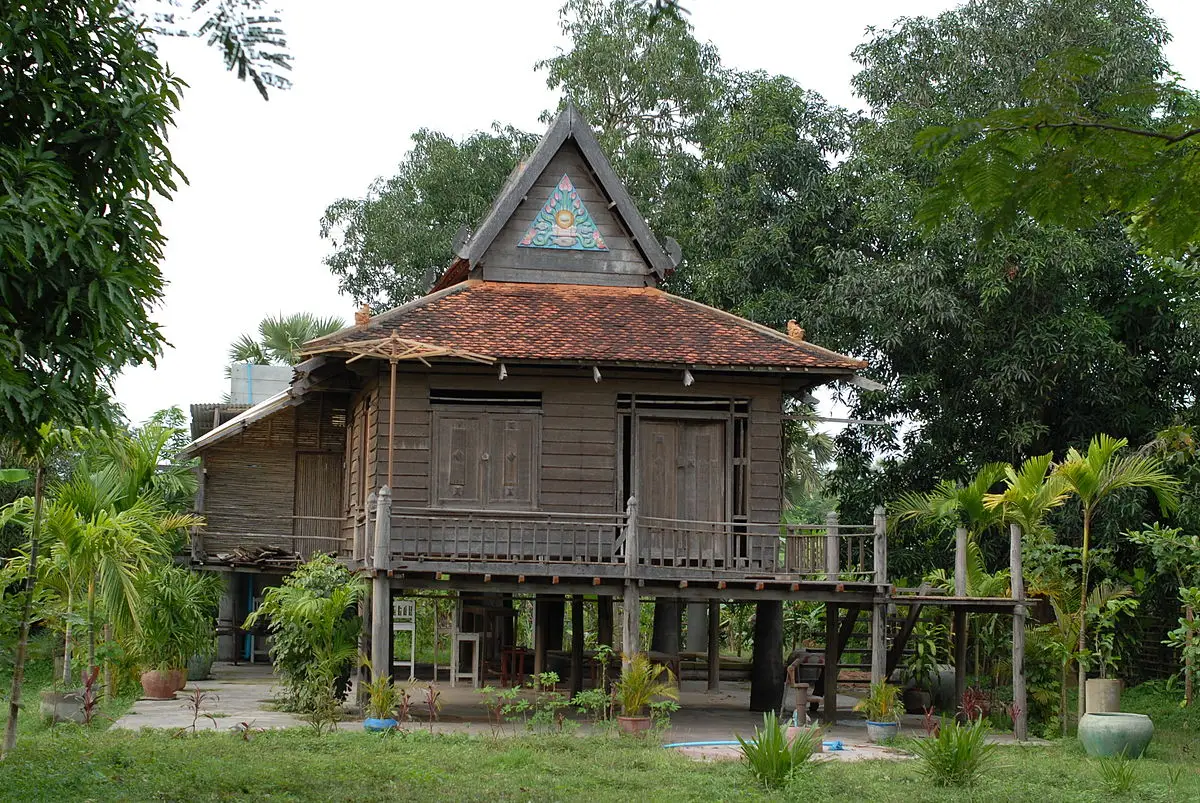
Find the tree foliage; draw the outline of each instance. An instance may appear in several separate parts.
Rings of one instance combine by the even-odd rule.
[[[913,153],[913,144],[920,131],[1021,103],[1026,79],[1042,60],[1066,47],[1105,47],[1123,54],[1080,87],[1080,97],[1093,104],[1132,91],[1162,73],[1165,29],[1137,0],[994,0],[970,3],[933,18],[908,18],[873,34],[854,54],[862,67],[853,84],[870,107],[870,115],[855,132],[853,153],[838,169],[860,201],[856,248],[832,255],[830,294],[847,302],[831,306],[830,345],[852,349],[872,362],[871,374],[888,386],[885,393],[864,393],[854,400],[855,416],[910,421],[897,435],[881,428],[850,431],[843,438],[835,482],[849,506],[864,511],[876,500],[877,488],[929,487],[939,476],[960,477],[991,459],[1017,462],[1034,453],[1060,452],[1102,430],[1145,441],[1196,398],[1199,371],[1194,304],[1197,289],[1190,275],[1140,253],[1116,220],[1098,219],[1090,229],[1078,230],[1023,219],[990,237],[988,223],[962,204],[945,212],[934,229],[914,223],[957,153],[951,146],[934,155]],[[984,170],[973,179],[989,185],[1007,181]],[[871,470],[879,452],[886,457],[879,472]]]
[[[490,132],[477,132],[459,141],[437,131],[422,129],[413,135],[413,148],[406,154],[395,176],[373,182],[364,198],[340,198],[327,208],[321,220],[321,236],[330,240],[334,250],[324,260],[339,281],[341,291],[353,297],[356,303],[369,303],[378,309],[400,305],[425,293],[437,275],[449,265],[453,257],[452,242],[460,227],[476,225],[484,216],[509,174],[537,140],[533,135],[496,123]]]
[[[6,267],[0,274],[0,437],[30,443],[41,425],[53,419],[102,425],[109,419],[107,389],[121,367],[154,360],[164,340],[149,311],[161,300],[163,281],[158,266],[164,241],[150,196],[171,196],[178,174],[166,146],[166,134],[178,105],[180,82],[155,58],[143,30],[110,0],[15,4],[8,7],[0,37],[0,249]]]

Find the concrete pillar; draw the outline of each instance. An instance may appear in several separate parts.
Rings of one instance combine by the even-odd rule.
[[[696,653],[704,653],[708,646],[708,628],[709,606],[707,602],[687,602],[687,626],[686,651]]]
[[[782,602],[778,600],[764,600],[756,604],[750,697],[750,710],[759,712],[778,711],[783,699],[786,671],[783,654],[783,617]]]
[[[655,601],[651,650],[672,655],[678,654],[680,648],[681,616],[681,607],[677,599],[658,597]]]
[[[955,608],[953,612],[954,647],[955,697],[954,702],[955,708],[961,703],[966,687],[967,663],[967,610],[960,608]]]
[[[1022,540],[1022,530],[1018,524],[1010,524],[1010,572],[1012,596],[1019,603],[1014,607],[1013,622],[1013,656],[1012,665],[1013,701],[1014,711],[1013,722],[1015,738],[1022,741],[1027,739],[1028,709],[1025,668],[1025,635],[1026,609],[1023,603],[1025,597],[1023,571]]]

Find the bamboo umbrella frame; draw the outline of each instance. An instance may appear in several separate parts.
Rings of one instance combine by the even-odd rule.
[[[364,358],[386,359],[390,365],[389,404],[389,433],[387,485],[391,487],[394,477],[393,472],[395,448],[395,405],[397,374],[397,365],[402,360],[415,360],[431,368],[430,359],[441,358],[461,359],[491,366],[497,358],[475,352],[403,338],[392,331],[389,336],[307,350],[304,356],[315,356],[321,354],[338,352],[353,354],[346,362],[349,364]]]

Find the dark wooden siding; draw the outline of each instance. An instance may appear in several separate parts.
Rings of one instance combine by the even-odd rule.
[[[578,283],[644,287],[649,281],[650,269],[621,223],[609,207],[610,202],[593,178],[576,146],[568,143],[551,161],[479,262],[479,277],[491,281]],[[610,250],[597,252],[517,247],[518,243],[564,174],[568,175]]]
[[[397,507],[424,507],[433,504],[430,479],[434,472],[431,449],[433,412],[429,402],[429,388],[541,393],[540,478],[537,490],[537,509],[568,513],[608,513],[623,509],[625,500],[618,500],[617,394],[628,393],[750,399],[750,494],[748,515],[752,521],[778,522],[782,503],[781,474],[782,455],[781,390],[779,379],[748,377],[743,381],[704,379],[686,389],[679,378],[663,372],[653,379],[642,373],[605,373],[602,383],[594,382],[589,369],[580,368],[576,377],[553,371],[537,376],[521,376],[510,366],[510,377],[501,383],[493,369],[427,373],[401,369],[397,380],[396,442],[393,487]],[[386,473],[387,445],[388,367],[383,363],[379,380],[379,441],[375,470],[380,478]]]

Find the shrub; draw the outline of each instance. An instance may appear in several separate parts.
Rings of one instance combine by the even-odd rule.
[[[131,636],[134,655],[145,669],[182,669],[193,654],[211,655],[215,647],[215,618],[222,591],[221,580],[214,574],[194,571],[183,567],[168,564],[156,568],[139,579],[137,604],[139,627]]]
[[[1136,764],[1123,752],[1116,756],[1098,759],[1098,771],[1108,791],[1114,794],[1124,794],[1130,792],[1134,786],[1136,771]]]
[[[287,707],[304,712],[326,707],[336,704],[345,699],[350,675],[358,655],[357,645],[362,621],[355,611],[365,589],[363,581],[329,556],[318,555],[285,578],[281,586],[267,589],[261,607],[247,618],[245,626],[251,628],[261,619],[267,619],[272,637],[271,658],[285,685],[284,703]]]
[[[756,727],[753,741],[748,742],[738,735],[737,740],[755,778],[769,788],[779,788],[791,778],[796,770],[806,763],[815,750],[818,736],[811,730],[800,731],[792,743],[788,742],[786,727],[778,719],[773,711],[764,715],[762,729]]]
[[[938,736],[919,740],[912,743],[911,748],[920,761],[922,774],[936,786],[972,786],[983,774],[994,757],[996,745],[987,743],[988,728],[981,720],[965,725],[956,722],[949,724],[943,722]]]

